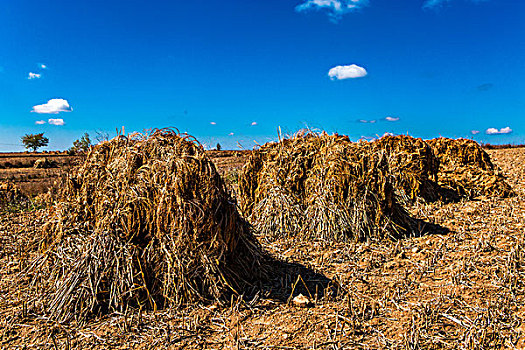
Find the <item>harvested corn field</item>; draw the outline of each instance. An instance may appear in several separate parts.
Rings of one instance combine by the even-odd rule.
[[[33,348],[106,349],[110,348],[125,349],[225,349],[481,349],[524,348],[525,344],[525,259],[523,253],[525,238],[525,148],[514,148],[489,151],[492,162],[501,169],[517,195],[509,198],[479,198],[474,201],[464,199],[456,203],[418,203],[408,208],[412,216],[447,227],[451,232],[398,239],[394,242],[382,240],[339,242],[327,242],[322,239],[298,240],[285,237],[261,241],[263,248],[279,260],[294,262],[319,273],[315,276],[299,275],[292,278],[286,299],[276,300],[264,289],[245,298],[233,296],[228,303],[196,303],[156,310],[132,308],[105,314],[82,323],[75,321],[58,323],[42,312],[35,291],[29,288],[28,276],[20,274],[38,257],[42,226],[51,219],[47,211],[11,213],[0,216],[0,342],[5,349]],[[323,275],[334,281],[336,292],[323,294],[315,288],[303,287]],[[300,293],[309,303],[293,302]]]

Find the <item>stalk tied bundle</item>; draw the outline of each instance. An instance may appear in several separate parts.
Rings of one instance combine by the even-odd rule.
[[[372,238],[395,237],[410,233],[415,225],[414,221],[397,201],[393,188],[393,181],[390,169],[392,158],[386,153],[375,149],[365,142],[353,143],[346,137],[324,133],[318,134],[308,131],[299,133],[278,143],[269,143],[256,150],[248,161],[239,177],[239,183],[241,206],[243,213],[259,232],[268,237],[297,236],[330,240],[364,240]]]
[[[64,322],[73,318],[84,319],[90,315],[106,312],[125,310],[128,306],[153,309],[201,301],[226,300],[229,295],[241,292],[266,275],[265,257],[259,245],[238,212],[213,164],[206,156],[204,149],[192,138],[169,129],[154,130],[151,134],[135,134],[120,136],[96,146],[89,152],[84,163],[74,170],[53,211],[53,218],[46,226],[43,245],[45,251],[35,263],[40,272],[36,277],[49,282],[41,296],[48,307],[51,317]]]

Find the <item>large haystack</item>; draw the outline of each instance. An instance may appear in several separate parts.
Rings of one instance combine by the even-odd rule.
[[[244,292],[249,285],[264,274],[260,264],[263,258],[259,245],[240,216],[212,162],[206,157],[204,149],[192,139],[169,130],[157,130],[150,135],[134,134],[126,137],[120,136],[99,145],[90,150],[84,162],[72,172],[67,185],[54,209],[53,219],[47,226],[44,247],[46,251],[38,262],[41,271],[34,283],[48,283],[43,295],[45,304],[52,318],[64,321],[73,318],[82,319],[89,315],[125,309],[130,306],[145,308],[157,308],[201,301],[222,300],[232,294]]]
[[[426,141],[432,148],[440,163],[438,175],[438,183],[442,188],[447,189],[460,196],[471,198],[480,196],[497,197],[507,197],[514,194],[513,190],[505,180],[499,169],[493,165],[488,154],[483,150],[479,144],[472,140],[462,139],[438,138]]]
[[[362,240],[374,237],[397,236],[411,232],[414,222],[396,200],[393,189],[389,156],[384,152],[375,152],[367,142],[353,143],[346,137],[305,132],[283,140],[278,143],[269,143],[254,151],[239,177],[240,202],[243,213],[260,233],[269,237],[296,236],[343,240],[349,239]]]
[[[404,203],[409,203],[421,199],[425,201],[434,201],[440,199],[437,183],[436,183],[439,166],[439,161],[433,152],[432,148],[426,143],[422,139],[404,135],[393,136],[387,135],[372,143],[372,148],[377,151],[384,151],[392,157],[391,170],[394,180],[394,187],[396,192]]]

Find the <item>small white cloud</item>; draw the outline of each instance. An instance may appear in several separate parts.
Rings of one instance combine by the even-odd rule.
[[[376,123],[376,120],[371,120],[359,119],[358,122],[361,123],[372,123],[370,124]]]
[[[251,126],[255,126],[259,124],[258,123],[254,121],[254,122],[251,123]]]
[[[44,120],[39,120],[34,123],[37,125],[41,125],[46,124],[46,121]]]
[[[232,136],[235,134],[232,132],[231,132],[227,135]]]
[[[65,124],[64,120],[62,119],[48,119],[48,123],[51,125],[61,126]]]
[[[399,117],[395,117],[387,116],[385,119],[386,121],[393,122],[399,121],[400,119]]]
[[[41,69],[47,69],[47,66],[45,64],[41,64],[39,65]]]
[[[426,0],[423,5],[423,8],[426,9],[438,9],[442,7],[442,6],[451,2],[453,1],[451,0]],[[470,0],[470,2],[477,3],[479,3],[487,1],[488,0]]]
[[[336,22],[345,14],[356,10],[364,6],[368,3],[368,0],[305,0],[303,3],[295,7],[296,12],[300,12],[314,10],[323,10],[327,11],[332,20]]]
[[[329,70],[328,75],[331,80],[340,80],[352,78],[357,78],[364,77],[368,74],[365,68],[352,64],[350,65],[342,66],[338,66],[334,67]]]
[[[498,130],[497,128],[489,128],[484,132],[488,135],[501,134],[508,134],[513,132],[513,130],[509,127],[505,127]]]
[[[31,80],[33,79],[37,79],[41,78],[41,74],[40,74],[29,72],[28,77],[27,79]]]
[[[471,134],[476,135],[480,133],[480,131],[478,130],[471,130]]]
[[[211,125],[216,125],[216,122],[212,122],[214,121],[210,122]]]
[[[428,9],[433,9],[439,7],[440,7],[445,3],[447,3],[451,0],[426,0],[423,6],[423,8]]]
[[[70,106],[67,100],[63,99],[50,99],[47,103],[39,105],[33,106],[32,111],[39,114],[57,114],[61,112],[70,112],[73,110]]]

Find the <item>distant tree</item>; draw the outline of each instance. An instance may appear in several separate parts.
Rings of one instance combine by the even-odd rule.
[[[217,151],[220,151],[222,148],[220,144],[221,143],[217,143],[216,148]]]
[[[80,138],[73,142],[73,146],[68,150],[68,153],[72,155],[76,154],[87,153],[92,144],[88,133],[86,133]]]
[[[26,149],[32,149],[35,153],[38,148],[47,146],[49,142],[48,138],[44,136],[44,133],[41,133],[37,134],[28,134],[24,135],[21,139],[21,141]]]

